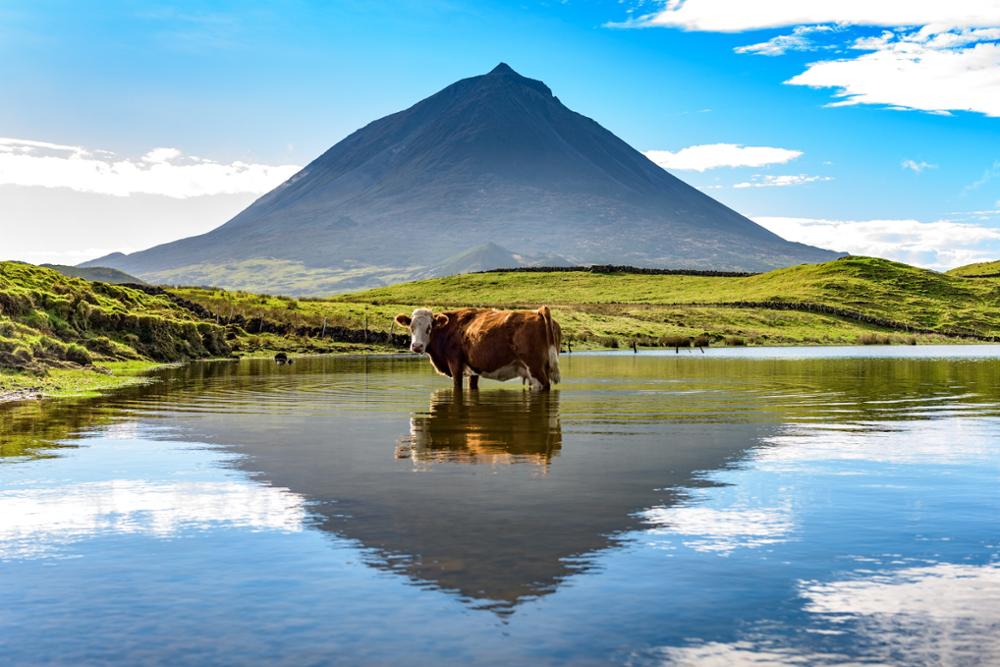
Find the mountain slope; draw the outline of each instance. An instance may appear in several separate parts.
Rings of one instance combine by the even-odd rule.
[[[341,141],[289,179],[215,231],[125,256],[116,254],[85,264],[112,266],[154,281],[161,272],[176,283],[208,262],[217,267],[262,258],[296,262],[306,269],[371,273],[370,284],[382,282],[376,274],[415,275],[491,240],[522,255],[556,254],[575,264],[605,263],[696,268],[759,270],[835,258],[835,253],[786,241],[667,173],[596,122],[565,107],[542,82],[526,79],[502,63],[488,74],[460,81],[405,110],[375,121]],[[267,275],[262,275],[260,288],[267,289]],[[225,285],[224,270],[218,282]]]

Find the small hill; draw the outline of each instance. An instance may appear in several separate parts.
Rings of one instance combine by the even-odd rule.
[[[954,268],[947,272],[949,275],[976,278],[989,278],[1000,277],[1000,260],[995,260],[970,264]]]
[[[231,351],[223,327],[202,319],[164,293],[158,294],[132,288],[67,276],[53,269],[17,262],[0,262],[0,368],[39,371],[55,366],[87,366],[95,361],[136,360],[172,361],[227,354]]]
[[[832,260],[838,253],[785,240],[662,169],[597,122],[566,107],[545,83],[522,76],[503,62],[488,73],[460,80],[410,107],[370,123],[330,148],[293,176],[216,230],[127,255],[117,253],[82,264],[114,267],[158,284],[208,284],[272,292],[292,288],[296,294],[319,294],[303,276],[310,276],[339,291],[414,279],[493,239],[516,255],[555,254],[576,265],[627,264],[646,267],[760,271],[802,263]],[[281,273],[253,271],[247,267],[263,261],[281,263]],[[500,268],[478,260],[481,268]]]
[[[113,284],[138,284],[142,285],[147,284],[140,279],[124,272],[113,268],[96,266],[92,267],[82,267],[53,264],[42,264],[41,267],[52,269],[67,276],[80,278],[91,281],[98,281]]]

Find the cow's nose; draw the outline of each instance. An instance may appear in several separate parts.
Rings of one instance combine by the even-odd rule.
[[[411,345],[411,351],[415,353],[420,353],[424,350],[422,345],[413,344],[415,345]]]

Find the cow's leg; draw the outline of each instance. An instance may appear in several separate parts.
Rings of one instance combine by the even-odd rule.
[[[537,359],[529,363],[525,363],[526,378],[529,383],[532,390],[550,390],[550,383],[547,371],[547,359]]]
[[[448,363],[449,368],[453,381],[453,388],[457,391],[461,391],[463,387],[464,365],[461,360],[449,360]]]
[[[471,375],[469,379],[469,386],[470,390],[478,390],[479,376],[477,375]]]

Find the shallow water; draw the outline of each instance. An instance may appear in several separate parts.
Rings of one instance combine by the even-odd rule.
[[[0,659],[5,664],[517,664],[996,664],[1000,653],[1000,347],[723,350],[562,357],[564,383],[548,395],[528,394],[518,384],[483,382],[483,391],[456,396],[421,358],[304,358],[281,368],[263,360],[196,364],[159,373],[160,382],[99,399],[28,404],[0,410]]]

